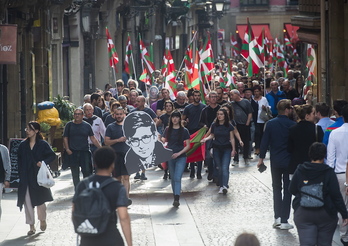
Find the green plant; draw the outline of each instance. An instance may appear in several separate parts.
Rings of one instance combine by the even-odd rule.
[[[40,125],[41,132],[48,133],[50,131],[51,127],[48,123],[44,122],[41,122]]]
[[[55,105],[54,107],[58,110],[60,119],[65,123],[72,120],[73,118],[74,111],[76,108],[76,107],[73,103],[68,100],[65,99],[59,95],[56,96],[58,97],[54,97],[53,101]]]

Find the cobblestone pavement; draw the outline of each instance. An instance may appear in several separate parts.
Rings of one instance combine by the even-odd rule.
[[[263,246],[286,246],[299,245],[296,229],[285,231],[272,228],[273,218],[273,205],[270,172],[268,168],[262,175],[256,170],[256,160],[253,160],[248,167],[242,165],[230,168],[229,190],[227,195],[218,194],[218,187],[213,183],[208,182],[204,173],[202,180],[190,179],[188,173],[184,173],[182,188],[183,192],[180,199],[181,206],[177,209],[172,206],[173,198],[170,182],[162,179],[163,171],[158,169],[146,171],[148,181],[137,181],[132,179],[131,196],[133,203],[129,209],[131,219],[133,238],[133,244],[141,246],[150,245],[164,246],[178,245],[186,246],[215,245],[220,246],[233,245],[236,238],[241,232],[251,232],[256,234]],[[70,171],[62,171],[61,177],[56,178],[56,184],[52,189],[55,200],[48,204],[47,230],[41,233],[39,229],[39,222],[36,223],[37,233],[31,237],[26,236],[29,226],[25,224],[24,211],[20,212],[16,206],[17,192],[5,193],[2,202],[2,220],[0,224],[0,246],[43,245],[76,245],[76,239],[71,220],[71,205],[73,190]],[[337,230],[332,245],[340,245]],[[293,224],[292,213],[289,222]]]

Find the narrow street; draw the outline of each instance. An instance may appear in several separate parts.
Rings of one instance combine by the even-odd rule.
[[[273,218],[271,180],[269,168],[261,175],[256,168],[256,159],[254,159],[249,166],[230,167],[230,187],[227,195],[218,194],[218,187],[213,183],[208,183],[205,172],[202,180],[190,179],[188,173],[184,173],[182,185],[183,192],[180,200],[181,206],[177,209],[172,206],[173,197],[171,191],[170,180],[166,181],[162,179],[163,171],[158,169],[146,171],[148,181],[134,181],[131,177],[131,198],[133,202],[129,209],[131,220],[134,245],[182,246],[219,245],[233,245],[236,238],[241,232],[248,232],[255,233],[263,246],[299,245],[296,229],[285,231],[272,228]],[[47,230],[41,233],[39,229],[39,221],[36,225],[37,233],[31,237],[25,236],[29,228],[25,223],[24,211],[20,212],[16,206],[17,192],[5,193],[2,202],[2,219],[0,225],[0,245],[9,246],[34,245],[76,245],[76,237],[71,220],[71,202],[73,194],[73,189],[70,170],[62,171],[60,178],[56,178],[56,184],[52,190],[55,200],[48,204]],[[332,245],[340,245],[337,230]],[[293,224],[292,215],[289,222]],[[269,166],[268,158],[265,164]]]

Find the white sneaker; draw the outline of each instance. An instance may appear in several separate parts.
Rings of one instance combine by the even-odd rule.
[[[218,194],[223,194],[223,187],[220,187]]]
[[[276,228],[280,226],[281,224],[281,218],[279,217],[276,219],[275,220],[273,224],[273,228]]]
[[[286,230],[293,229],[294,227],[294,226],[288,223],[281,223],[281,225],[276,227],[279,229],[284,230]]]
[[[227,187],[223,186],[222,188],[223,188],[222,192],[224,193],[222,194],[226,194],[228,190],[227,191]]]

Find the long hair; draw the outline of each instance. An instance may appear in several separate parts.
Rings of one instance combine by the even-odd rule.
[[[178,110],[174,110],[171,114],[170,118],[169,119],[169,124],[166,136],[167,142],[169,142],[171,134],[173,129],[173,125],[172,118],[174,117],[178,117],[180,118],[179,125],[179,136],[178,141],[181,142],[183,137],[183,131],[184,129],[181,123],[181,114]]]
[[[221,105],[221,108],[226,107],[228,109],[229,117],[230,121],[233,121],[234,119],[234,111],[233,106],[229,103],[223,103],[225,104]]]
[[[224,109],[220,108],[217,112],[217,115],[219,111],[222,112],[223,112],[224,116],[224,121],[223,125],[226,127],[228,127],[230,122],[229,121],[229,117],[227,111]],[[217,117],[216,117],[215,121],[216,125],[220,125],[220,123]]]
[[[36,121],[31,121],[28,123],[28,127],[32,130],[34,131],[38,130],[37,134],[36,132],[36,137],[35,142],[39,141],[40,140],[44,139],[40,131],[41,129],[40,124]]]

